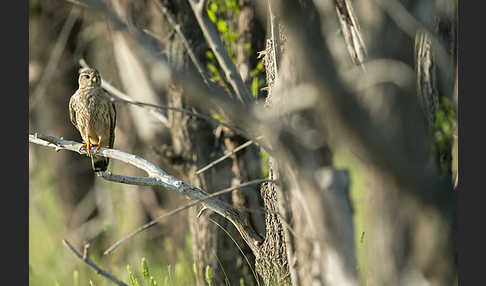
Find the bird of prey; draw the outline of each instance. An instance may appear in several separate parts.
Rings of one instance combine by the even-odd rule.
[[[79,87],[77,91],[71,96],[69,104],[70,120],[80,133],[84,143],[79,150],[86,148],[88,155],[91,159],[92,167],[95,172],[102,171],[106,171],[109,163],[109,158],[99,156],[95,156],[100,147],[109,148],[113,148],[115,136],[116,114],[116,110],[113,102],[111,102],[108,94],[101,86],[101,77],[98,71],[92,68],[81,69],[78,81]],[[94,145],[97,147],[92,155],[91,149]]]

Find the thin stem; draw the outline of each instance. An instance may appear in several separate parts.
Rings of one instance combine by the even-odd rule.
[[[197,170],[195,174],[198,175],[211,168],[220,162],[234,154],[239,151],[249,146],[254,143],[252,140],[250,140],[246,142],[237,147],[233,150],[232,151],[227,153],[221,157],[213,161],[202,168],[198,170]],[[264,136],[260,136],[256,138],[258,139],[262,139],[263,137]]]
[[[172,210],[162,215],[143,225],[136,230],[130,233],[110,246],[104,253],[105,256],[113,251],[124,242],[139,233],[155,225],[162,219],[176,214],[180,212],[196,205],[202,202],[207,199],[222,195],[223,194],[231,192],[240,188],[248,186],[262,183],[267,182],[275,182],[274,180],[268,179],[258,179],[254,180],[213,193],[209,195],[204,198],[192,201],[187,204]]]
[[[74,248],[67,240],[63,239],[63,244],[70,250],[80,259],[86,264],[95,270],[97,274],[100,274],[114,283],[121,286],[127,286],[129,285],[121,281],[117,278],[111,274],[102,269],[86,256],[86,257]]]

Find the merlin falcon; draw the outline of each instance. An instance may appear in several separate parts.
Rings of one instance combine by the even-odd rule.
[[[79,150],[86,148],[88,155],[91,159],[92,167],[95,172],[102,171],[106,171],[109,163],[109,158],[98,156],[96,155],[100,147],[109,148],[113,148],[115,136],[116,114],[116,110],[114,104],[110,100],[108,93],[101,87],[101,78],[99,73],[96,69],[90,68],[81,69],[78,81],[79,87],[77,91],[71,96],[69,104],[70,120],[80,133],[84,143]],[[90,148],[95,146],[96,148],[93,155]]]

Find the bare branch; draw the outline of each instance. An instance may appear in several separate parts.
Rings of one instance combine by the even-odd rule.
[[[271,182],[276,183],[276,181],[269,179],[257,179],[259,180],[254,180],[221,190],[211,194],[202,199],[194,200],[189,203],[185,205],[172,210],[160,216],[145,224],[136,230],[130,233],[121,239],[117,241],[104,252],[104,256],[110,253],[114,250],[120,245],[127,240],[139,233],[153,226],[158,223],[162,219],[174,215],[184,210],[196,205],[201,202],[207,199],[215,197],[226,193],[231,192],[240,188],[248,186],[262,183],[267,182]]]
[[[360,28],[353,9],[351,3],[347,0],[335,0],[336,11],[348,52],[353,61],[357,65],[363,65],[364,60],[367,55],[367,49],[361,34]]]
[[[204,199],[203,203],[206,207],[219,214],[230,221],[236,228],[257,257],[259,252],[258,247],[262,239],[240,213],[237,209],[226,204],[220,200],[215,198],[205,198],[209,195],[206,191],[191,185],[174,177],[169,175],[159,167],[153,163],[139,156],[114,149],[100,148],[97,155],[121,161],[143,170],[147,173],[147,177],[140,178],[118,175],[114,175],[108,172],[102,172],[98,174],[108,180],[117,182],[134,184],[146,186],[157,186],[168,190],[177,192],[191,199]],[[78,151],[82,144],[78,142],[55,138],[55,137],[43,135],[38,132],[33,135],[29,133],[29,142],[60,150],[68,150],[82,154],[86,154],[86,151]]]
[[[80,259],[86,264],[95,270],[97,274],[100,274],[114,283],[121,286],[127,286],[129,285],[121,281],[117,278],[111,274],[105,271],[98,266],[91,260],[87,257],[84,256],[73,247],[67,240],[63,239],[63,244],[70,250]]]
[[[205,8],[205,1],[188,0],[204,35],[214,54],[224,72],[226,77],[230,83],[240,101],[245,104],[251,103],[253,99],[250,92],[245,84],[232,60],[227,53],[216,28],[207,15]]]
[[[220,162],[234,154],[239,151],[249,146],[254,143],[252,140],[250,140],[246,142],[237,147],[233,150],[231,152],[227,152],[226,154],[219,158],[213,161],[202,168],[196,171],[196,175],[200,174],[205,171],[211,168]],[[260,136],[256,138],[258,139],[262,139],[263,137],[264,136]]]

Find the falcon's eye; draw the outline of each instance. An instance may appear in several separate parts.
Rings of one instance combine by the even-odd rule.
[[[91,77],[88,75],[83,76],[87,79],[89,79]]]

